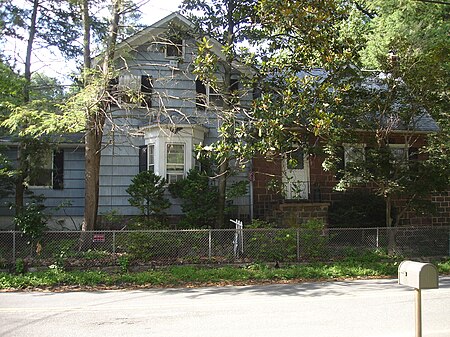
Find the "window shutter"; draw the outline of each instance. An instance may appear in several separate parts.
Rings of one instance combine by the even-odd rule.
[[[118,84],[119,86],[119,77],[115,77],[115,78],[110,79],[108,83],[108,91],[111,96],[110,101],[110,106],[117,106],[117,104],[119,97]]]
[[[53,157],[53,189],[58,190],[62,190],[64,187],[64,150],[60,149],[60,150],[54,152]]]
[[[148,166],[147,157],[147,153],[148,149],[146,145],[139,147],[139,173],[142,172],[147,171]]]
[[[196,82],[196,103],[197,109],[201,110],[205,110],[206,108],[207,103],[206,96],[206,87],[204,83],[201,80],[197,79]]]
[[[148,75],[141,75],[141,86],[140,90],[143,95],[143,102],[142,102],[145,107],[150,108],[152,107],[152,98],[153,88],[152,77]]]

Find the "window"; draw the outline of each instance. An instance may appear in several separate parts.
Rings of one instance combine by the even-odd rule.
[[[167,144],[166,179],[168,183],[175,182],[184,178],[185,166],[185,157],[184,144]]]
[[[152,106],[152,98],[153,88],[152,77],[148,75],[141,75],[141,84],[140,91],[142,95],[141,100],[141,106],[149,108],[153,107]]]
[[[167,42],[165,52],[166,52],[165,56],[168,58],[183,58],[183,40],[177,37],[173,37],[168,39],[170,40]]]
[[[404,162],[408,160],[408,154],[407,147],[403,144],[389,144],[389,148],[393,158],[394,163],[399,163]]]
[[[298,149],[288,154],[287,159],[287,168],[291,170],[300,169],[300,170],[304,169],[304,154],[302,150]]]
[[[139,149],[139,172],[147,171],[154,172],[155,172],[155,163],[154,148],[155,148],[154,144],[150,144],[148,145],[140,146]]]
[[[155,160],[154,147],[156,147],[152,144],[149,144],[148,147],[148,171],[153,172],[155,172]]]
[[[365,144],[344,144],[344,165],[346,168],[348,164],[361,162],[365,160]]]
[[[53,152],[52,150],[47,152],[42,159],[42,167],[36,169],[35,166],[31,165],[31,170],[29,178],[29,187],[49,187],[55,189],[63,189],[64,179],[64,154],[63,150]]]
[[[174,182],[184,178],[187,172],[198,165],[195,158],[195,149],[197,145],[203,143],[208,129],[202,126],[193,124],[185,124],[169,125],[155,124],[146,128],[144,138],[147,144],[139,148],[139,166],[140,170],[148,170],[166,179],[168,183]]]
[[[117,92],[116,96],[118,97],[117,102],[122,103],[136,104],[139,106],[148,108],[152,107],[152,102],[153,84],[152,77],[148,75],[143,75],[125,74],[119,77],[117,87]]]
[[[204,110],[209,107],[223,107],[224,101],[223,94],[217,91],[208,84],[205,85],[201,80],[197,79],[196,82],[196,105],[198,110]],[[239,87],[239,83],[237,79],[231,79],[230,91],[231,95],[235,94],[237,92]],[[222,83],[218,83],[218,88],[222,87]],[[230,102],[234,104],[236,102]]]
[[[51,187],[53,179],[53,163],[52,152],[48,151],[41,159],[42,167],[37,168],[31,163],[31,167],[29,181],[29,185],[33,187]]]

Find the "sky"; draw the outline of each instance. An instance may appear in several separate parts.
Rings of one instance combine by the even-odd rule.
[[[75,61],[67,62],[56,50],[36,49],[32,57],[32,72],[39,72],[51,77],[55,77],[65,84],[70,82],[70,74],[76,71],[76,65]],[[134,2],[143,5],[140,7],[142,14],[141,19],[137,24],[146,26],[156,22],[177,10],[183,0],[138,0]],[[10,55],[15,54],[18,60],[16,67],[19,72],[23,73],[24,58],[26,47],[26,42],[22,41],[12,41],[11,39],[5,47],[5,52]]]

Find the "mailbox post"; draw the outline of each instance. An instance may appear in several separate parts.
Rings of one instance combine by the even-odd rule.
[[[404,261],[399,265],[398,272],[398,284],[414,287],[416,295],[416,337],[422,337],[422,320],[421,297],[421,289],[438,289],[438,275],[437,268],[433,265],[429,263],[422,263],[411,261]]]

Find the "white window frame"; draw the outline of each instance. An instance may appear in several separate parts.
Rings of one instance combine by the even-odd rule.
[[[169,144],[180,145],[184,145],[184,162],[183,177],[185,177],[188,171],[196,167],[195,151],[194,150],[196,145],[203,143],[206,134],[208,130],[204,127],[199,125],[186,124],[174,125],[158,125],[154,125],[143,128],[145,143],[148,146],[153,146],[153,161],[154,173],[167,179],[171,172],[167,170],[167,147]],[[149,168],[151,164],[150,155],[151,151],[149,147],[147,153],[147,167]]]
[[[151,172],[155,172],[155,144],[151,143],[147,145],[147,170]]]
[[[165,158],[166,180],[168,184],[175,182],[184,178],[186,173],[186,143],[169,143],[171,142],[165,144],[166,151],[165,152]],[[182,147],[181,153],[183,157],[182,159],[182,163],[174,162],[169,164],[169,147]],[[177,169],[173,169],[173,167],[181,168],[181,170]]]
[[[388,146],[390,151],[394,158],[394,161],[407,162],[409,161],[409,146],[408,146],[404,143],[402,144],[389,144]],[[398,156],[396,152],[396,151],[401,150],[402,150],[402,157]]]
[[[345,143],[343,144],[344,152],[344,167],[347,167],[348,164],[354,162],[358,160],[360,160],[364,161],[365,159],[365,150],[366,144],[362,143]]]

